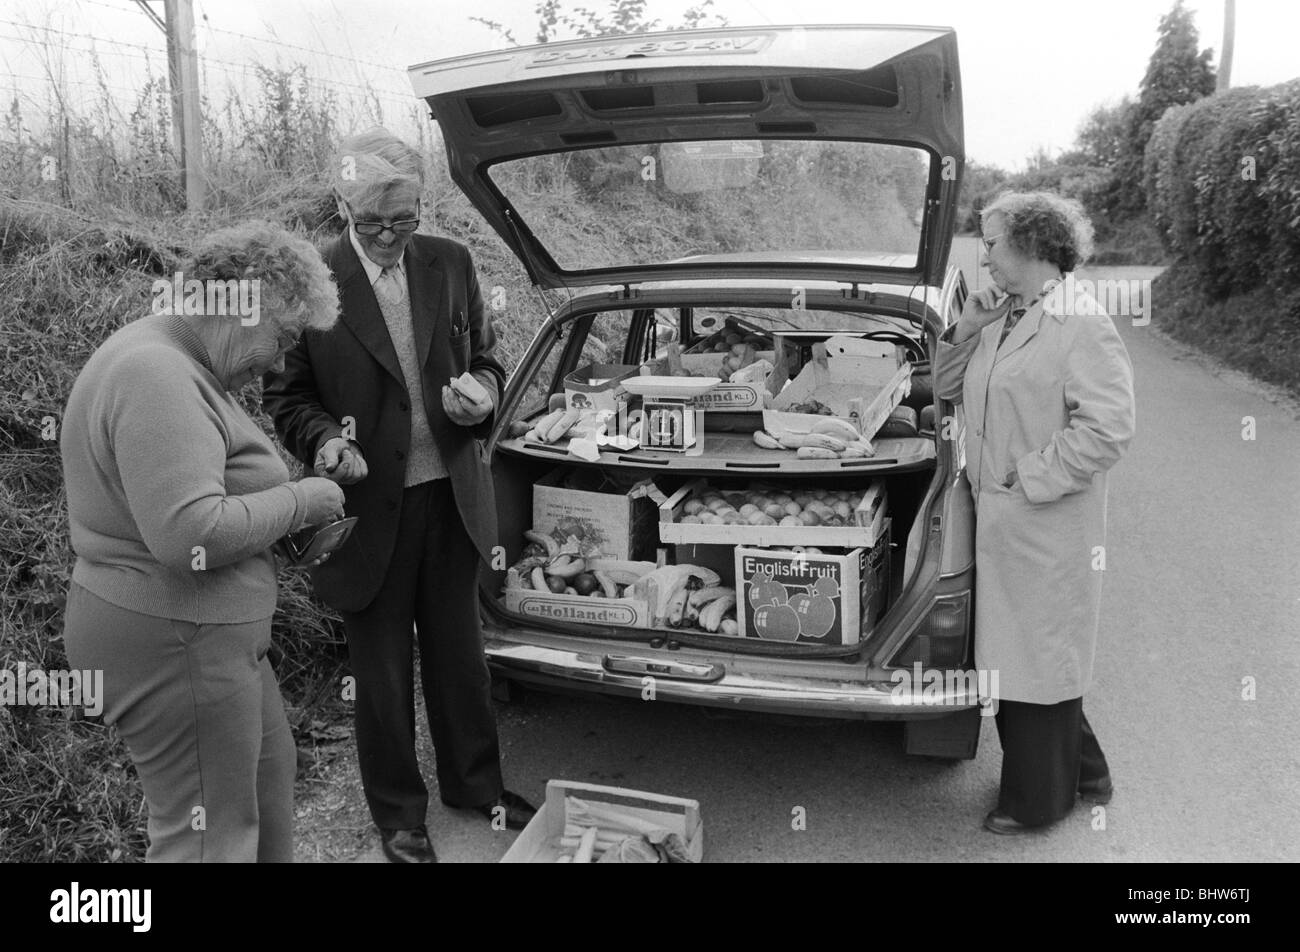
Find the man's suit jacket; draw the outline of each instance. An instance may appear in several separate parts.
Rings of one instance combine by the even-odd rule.
[[[366,479],[344,488],[347,514],[360,519],[347,543],[311,573],[316,591],[326,603],[341,611],[360,611],[373,600],[389,567],[400,515],[411,422],[408,392],[395,350],[368,277],[345,232],[325,253],[339,287],[343,313],[334,328],[325,332],[308,330],[285,358],[285,371],[264,378],[263,401],[285,446],[311,470],[318,449],[325,440],[342,435],[348,417],[369,469]],[[469,429],[452,422],[442,409],[441,388],[453,377],[470,370],[493,391],[494,407],[504,389],[504,370],[493,356],[496,340],[467,247],[448,239],[415,234],[406,248],[405,261],[417,354],[423,374],[424,405],[435,442],[449,476],[463,523],[485,561],[498,541],[495,497],[485,446],[493,416]],[[467,329],[456,335],[454,322]]]

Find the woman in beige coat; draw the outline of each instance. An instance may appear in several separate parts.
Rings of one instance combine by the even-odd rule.
[[[936,388],[940,397],[964,405],[966,470],[976,507],[976,586],[975,657],[977,669],[999,672],[998,729],[1004,754],[998,807],[984,819],[987,830],[1010,835],[1053,823],[1071,811],[1076,793],[1093,802],[1108,802],[1113,789],[1106,760],[1082,712],[1082,698],[1091,683],[1105,555],[1107,470],[1117,462],[1135,433],[1132,363],[1110,318],[1073,277],[1074,268],[1091,250],[1092,229],[1078,204],[1048,193],[1003,194],[981,212],[986,261],[994,286],[971,294],[960,318],[941,338],[936,355]]]

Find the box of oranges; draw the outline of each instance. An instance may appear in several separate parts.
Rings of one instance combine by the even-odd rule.
[[[825,550],[815,547],[777,549],[736,546],[735,561],[739,635],[766,641],[822,645],[849,645],[858,643],[873,627],[888,594],[890,521],[886,518],[874,546],[843,550]]]

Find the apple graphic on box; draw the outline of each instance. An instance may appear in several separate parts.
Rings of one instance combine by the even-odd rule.
[[[834,602],[823,595],[796,594],[790,598],[789,607],[794,610],[799,620],[800,636],[807,638],[822,638],[830,631],[835,622],[836,610]]]
[[[812,585],[812,590],[815,594],[829,598],[837,597],[840,593],[839,586],[835,578],[827,576],[822,576]]]
[[[800,632],[799,615],[788,605],[765,605],[756,609],[754,615],[754,627],[757,634],[764,639],[791,642],[798,639]]]
[[[788,593],[784,585],[775,581],[768,575],[759,574],[754,576],[749,587],[749,598],[751,606],[756,608],[767,605],[784,605],[788,599]]]

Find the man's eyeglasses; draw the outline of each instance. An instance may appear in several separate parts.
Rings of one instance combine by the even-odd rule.
[[[1000,233],[993,236],[985,236],[980,239],[985,249],[986,253],[992,250],[993,244],[996,240],[1001,238],[1004,234]]]
[[[352,224],[358,234],[367,237],[376,237],[380,235],[386,230],[391,230],[394,234],[401,235],[409,234],[416,231],[420,223],[420,217],[395,221],[388,223],[372,220],[357,220],[350,206],[346,202],[344,203],[353,219]]]

